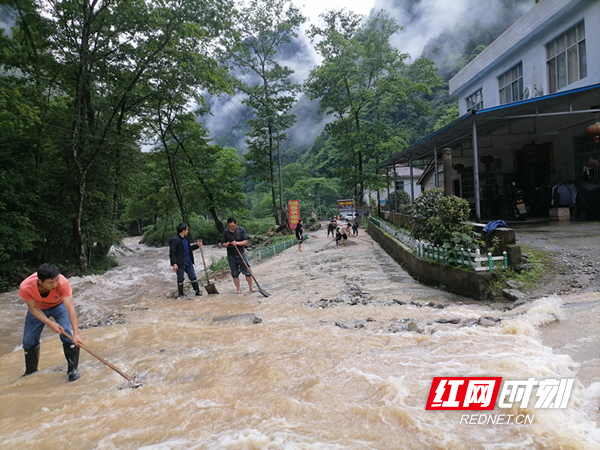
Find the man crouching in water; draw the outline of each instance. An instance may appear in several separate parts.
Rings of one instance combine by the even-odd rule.
[[[18,295],[27,304],[28,310],[26,315],[23,338],[23,347],[25,355],[26,370],[23,376],[29,375],[37,371],[40,353],[40,337],[45,325],[49,326],[55,333],[59,334],[63,345],[64,354],[68,364],[67,376],[69,381],[76,381],[80,376],[78,369],[80,347],[83,343],[79,335],[77,314],[74,305],[71,286],[66,278],[60,274],[59,269],[54,265],[45,263],[38,268],[37,272],[28,277],[21,283]],[[73,337],[73,342],[62,334],[62,330]],[[49,320],[50,317],[54,318],[55,322]]]

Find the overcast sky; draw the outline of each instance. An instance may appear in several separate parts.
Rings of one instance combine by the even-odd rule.
[[[363,15],[367,15],[370,11],[374,4],[374,0],[293,0],[295,4],[299,7],[305,16],[310,20],[309,24],[314,24],[318,22],[318,16],[326,10],[341,8],[345,8],[356,13]]]

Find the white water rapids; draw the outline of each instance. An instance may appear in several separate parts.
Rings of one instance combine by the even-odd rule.
[[[295,247],[251,267],[260,284],[270,297],[249,293],[242,277],[243,295],[236,295],[230,276],[215,282],[220,294],[175,300],[166,296],[176,290],[175,276],[168,263],[168,248],[149,248],[128,237],[126,244],[133,252],[118,252],[119,266],[104,275],[70,279],[81,324],[93,323],[114,313],[124,314],[123,323],[80,330],[85,345],[128,374],[146,374],[142,388],[124,388],[126,380],[82,349],[80,363],[81,379],[70,384],[66,379],[66,364],[58,337],[46,329],[42,336],[40,372],[21,379],[25,362],[20,344],[26,308],[14,291],[0,295],[3,314],[0,320],[0,444],[5,449],[244,449],[540,449],[600,449],[598,364],[597,356],[583,355],[584,365],[572,360],[580,341],[587,348],[598,339],[598,315],[589,319],[596,333],[579,337],[573,328],[559,329],[572,316],[559,297],[545,298],[505,312],[414,282],[362,229],[346,248],[330,243],[325,230],[310,232],[302,253]],[[513,409],[509,413],[534,415],[533,424],[461,425],[461,411],[426,411],[425,405],[434,376],[496,376],[515,380],[559,378],[576,378],[567,409]],[[564,336],[574,333],[569,345],[546,344],[540,331],[552,327]],[[217,316],[254,313],[263,323],[211,322]],[[485,315],[503,319],[497,326],[485,327],[471,324]],[[225,249],[205,246],[206,262],[225,256]],[[461,324],[436,324],[437,319],[461,319]],[[201,257],[196,252],[196,273],[203,276]],[[405,326],[412,320],[422,332],[408,331]],[[507,413],[497,407],[490,414]]]

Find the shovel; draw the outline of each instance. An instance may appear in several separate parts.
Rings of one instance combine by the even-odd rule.
[[[238,246],[234,246],[244,265],[251,275],[254,281],[255,282],[259,292],[266,297],[270,297],[268,296],[272,295],[262,289],[253,274],[245,260],[237,247]]]
[[[86,346],[82,344],[79,346],[106,365],[123,377],[128,380],[132,384],[128,387],[136,388],[142,386],[142,383],[135,378],[123,372],[115,366],[91,350],[86,347]],[[62,329],[61,333],[72,341],[74,341],[73,337],[67,333]]]
[[[205,288],[208,294],[219,294],[218,290],[214,284],[214,282],[210,282],[206,264],[203,252],[202,245],[199,246],[201,254],[205,272],[206,276],[206,283]]]

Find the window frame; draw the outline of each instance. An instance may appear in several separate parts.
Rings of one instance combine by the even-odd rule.
[[[476,111],[483,109],[483,88],[481,88],[465,98],[467,106],[467,112]],[[479,98],[475,99],[473,98],[479,95]]]
[[[545,44],[546,56],[546,70],[548,86],[548,93],[552,94],[587,77],[587,57],[585,23],[585,19],[583,19]]]
[[[521,60],[518,63],[514,65],[499,76],[497,78],[498,82],[499,104],[502,105],[517,102],[523,100],[523,65]]]

